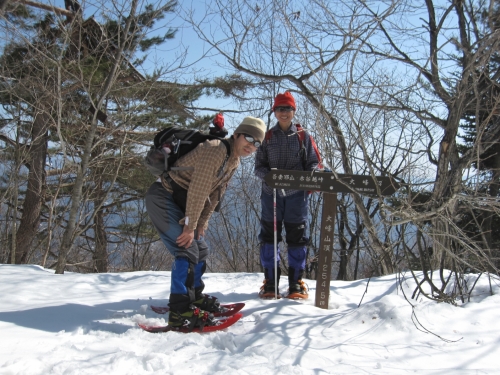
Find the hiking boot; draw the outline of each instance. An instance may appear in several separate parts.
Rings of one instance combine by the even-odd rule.
[[[297,283],[290,284],[289,287],[289,292],[287,298],[296,299],[296,298],[307,299],[308,297],[308,288],[306,284],[301,280],[298,280]]]
[[[199,295],[197,300],[193,302],[194,306],[200,309],[211,313],[220,312],[221,310],[220,304],[217,298],[213,296],[210,296],[206,294],[203,294]]]
[[[189,309],[184,312],[178,312],[170,311],[169,316],[168,325],[172,327],[183,328],[190,330],[196,328],[200,328],[202,331],[204,326],[211,326],[215,325],[213,314],[202,310],[192,305],[190,305]]]
[[[277,299],[281,298],[280,293],[279,295],[279,290],[278,288],[278,293],[276,297],[275,290],[275,285],[270,283],[268,279],[264,279],[263,284],[260,289],[259,293],[259,297],[262,298],[266,299],[277,298]]]

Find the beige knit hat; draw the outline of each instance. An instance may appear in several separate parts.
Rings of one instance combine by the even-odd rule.
[[[266,130],[266,126],[263,120],[253,117],[249,116],[244,118],[240,124],[233,133],[235,134],[239,134],[243,133],[252,136],[256,140],[260,141],[262,143],[264,139]]]

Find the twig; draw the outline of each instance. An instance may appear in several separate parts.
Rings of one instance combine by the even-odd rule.
[[[367,293],[368,287],[370,281],[372,276],[371,275],[368,279],[368,281],[366,287],[365,292],[364,292],[359,304],[358,303],[358,308],[359,308],[366,293]]]
[[[483,273],[480,273],[472,286],[468,294],[468,302],[470,302],[471,294],[475,286],[482,274]],[[490,291],[491,289],[491,282],[490,284]]]
[[[412,312],[411,317],[413,323],[416,329],[422,332],[426,333],[431,334],[448,343],[457,342],[463,339],[463,337],[457,340],[451,340],[444,338],[437,334],[424,327],[422,323],[419,321],[415,312],[415,306],[410,302],[405,293],[400,281],[401,290],[405,299],[412,308]]]
[[[418,330],[424,333],[432,334],[440,339],[445,342],[450,343],[461,341],[463,337],[457,340],[452,340],[446,339],[424,327],[419,321],[416,315],[415,310],[415,306],[412,306],[412,321],[417,329]],[[417,326],[416,322],[417,323],[419,324]]]

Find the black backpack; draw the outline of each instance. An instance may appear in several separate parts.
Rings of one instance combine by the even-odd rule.
[[[209,140],[218,139],[222,141],[226,147],[227,155],[218,173],[222,173],[226,163],[230,156],[230,146],[227,140],[218,136],[216,131],[211,131],[212,134],[205,134],[197,130],[185,129],[173,126],[164,129],[157,133],[154,138],[154,144],[152,145],[145,158],[145,165],[152,175],[159,176],[171,170],[192,169],[194,167],[177,168],[179,167],[172,167],[177,160],[191,151],[201,143]]]

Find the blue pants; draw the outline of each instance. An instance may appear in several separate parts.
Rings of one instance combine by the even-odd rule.
[[[193,240],[192,244],[187,248],[177,246],[176,240],[183,230],[183,225],[178,223],[185,215],[179,206],[173,201],[172,194],[167,191],[159,182],[155,182],[148,191],[146,197],[146,206],[148,214],[160,237],[170,253],[175,257],[171,275],[171,304],[173,299],[182,300],[182,306],[178,306],[177,310],[182,310],[195,300],[196,296],[200,294],[204,287],[202,276],[206,268],[206,260],[208,256],[209,248],[202,236],[197,240]],[[195,238],[197,234],[195,231]]]
[[[276,203],[277,241],[279,243],[283,240],[282,235],[283,224],[284,224],[286,235],[286,242],[288,246],[288,260],[290,271],[294,274],[289,276],[295,280],[301,279],[304,269],[305,270],[307,246],[309,239],[306,235],[308,212],[308,197],[307,192],[300,191],[290,196],[281,197],[277,195]],[[266,275],[266,279],[270,278],[274,281],[274,215],[273,210],[274,204],[272,195],[263,192],[261,196],[262,215],[261,218],[261,230],[259,235],[259,239],[261,243],[260,253],[261,263],[265,270]],[[278,248],[277,260],[278,264],[280,260],[279,247]]]

